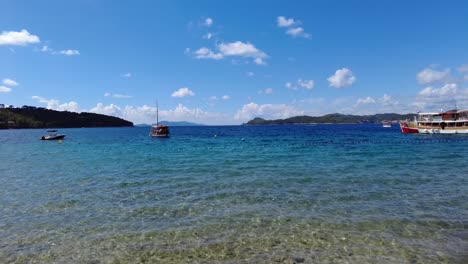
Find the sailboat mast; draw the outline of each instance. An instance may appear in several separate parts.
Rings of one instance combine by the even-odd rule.
[[[158,112],[158,102],[156,103],[157,107],[157,124],[156,122],[157,126],[159,125]]]

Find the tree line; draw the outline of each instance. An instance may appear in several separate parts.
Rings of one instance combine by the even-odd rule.
[[[88,127],[129,127],[134,126],[132,122],[116,117],[93,113],[81,112],[83,113],[78,113],[66,111],[58,111],[40,107],[28,106],[16,107],[10,106],[6,107],[2,104],[0,104],[0,129],[15,128],[65,128]]]

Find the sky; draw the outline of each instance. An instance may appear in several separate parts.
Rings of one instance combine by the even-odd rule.
[[[0,0],[0,104],[19,106],[27,105],[78,112],[92,112],[117,116],[138,124],[155,122],[156,103],[159,107],[159,120],[187,121],[211,125],[230,125],[241,124],[255,117],[275,119],[301,115],[316,116],[333,113],[353,114],[404,113],[468,108],[468,1],[329,0],[299,1],[250,0],[224,1],[186,1],[36,0]]]

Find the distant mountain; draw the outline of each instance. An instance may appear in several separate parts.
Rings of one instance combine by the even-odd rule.
[[[0,108],[0,128],[65,128],[88,127],[132,127],[133,123],[117,117],[85,112],[79,113],[64,111],[58,111],[30,106],[24,106],[20,108],[9,107],[7,108]]]
[[[160,124],[170,126],[206,126],[203,124],[201,124],[184,121],[162,121],[158,123]],[[140,127],[144,127],[151,126],[150,124],[138,124],[134,126]]]
[[[285,119],[267,120],[262,118],[255,118],[251,120],[246,123],[248,125],[275,124],[300,124],[323,123],[380,123],[384,121],[401,120],[412,119],[415,114],[400,114],[390,113],[370,115],[347,115],[336,113],[317,117],[311,116],[298,116],[292,117]]]

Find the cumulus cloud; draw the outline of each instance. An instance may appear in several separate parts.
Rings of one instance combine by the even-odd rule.
[[[32,98],[40,103],[47,104],[47,109],[62,111],[81,112],[79,105],[77,102],[71,101],[67,103],[60,103],[60,101],[56,99],[49,99],[39,96],[32,96]]]
[[[288,89],[297,90],[298,88],[298,87],[294,85],[290,82],[287,82],[285,85]]]
[[[39,37],[35,35],[30,34],[27,30],[24,29],[18,32],[16,31],[3,31],[0,35],[0,45],[8,45],[25,46],[29,44],[39,43],[40,41]]]
[[[216,46],[217,51],[214,51],[208,48],[203,47],[194,52],[195,58],[200,59],[213,59],[218,60],[222,59],[226,57],[240,57],[253,58],[255,64],[265,64],[265,60],[268,56],[268,55],[254,46],[254,45],[250,43],[246,43],[239,41],[229,43],[221,43]]]
[[[373,98],[368,96],[368,97],[363,98],[359,98],[356,103],[356,105],[360,105],[367,104],[375,104],[376,102],[377,101]]]
[[[289,27],[294,25],[295,23],[294,19],[292,18],[290,18],[288,19],[283,16],[278,16],[277,19],[277,23],[278,27]]]
[[[171,96],[180,98],[188,96],[193,96],[196,94],[188,88],[186,87],[183,88],[181,88],[173,92]]]
[[[205,19],[203,25],[207,27],[211,27],[212,26],[214,22],[213,19],[208,17],[208,18]]]
[[[277,23],[278,27],[283,28],[287,28],[286,33],[287,34],[292,36],[293,37],[299,37],[310,38],[310,34],[309,34],[305,32],[304,28],[296,25],[302,24],[299,22],[301,21],[296,21],[292,18],[287,19],[283,16],[279,16],[278,18],[277,16]]]
[[[223,54],[214,52],[208,48],[204,47],[201,48],[194,52],[195,58],[200,59],[210,59],[219,60],[224,58]]]
[[[68,56],[75,56],[80,55],[80,52],[78,50],[74,50],[68,49],[70,50],[62,50],[57,53],[60,54]]]
[[[286,88],[293,90],[298,90],[300,86],[301,87],[305,89],[310,90],[314,88],[315,84],[314,80],[304,80],[300,78],[299,78],[296,83],[296,84],[291,83],[293,82],[287,82],[285,85]]]
[[[14,80],[8,78],[4,78],[2,82],[3,84],[11,87],[12,86],[18,86],[19,84]]]
[[[262,90],[261,90],[257,93],[262,94],[273,94],[274,91],[273,88],[267,88]]]
[[[450,73],[450,69],[446,69],[443,71],[438,71],[433,69],[427,68],[417,74],[417,81],[421,84],[429,84],[441,81],[449,77]]]
[[[225,43],[221,43],[218,47],[221,52],[224,56],[241,56],[245,57],[264,58],[267,56],[265,53],[255,47],[253,44],[249,43],[245,43],[240,41],[235,41],[237,42]]]
[[[244,121],[249,120],[255,117],[261,117],[271,119],[287,118],[292,116],[303,115],[304,111],[299,110],[292,106],[284,104],[264,104],[260,105],[252,102],[244,105],[240,110],[238,110],[234,118],[238,120]]]
[[[12,89],[8,87],[4,86],[0,86],[0,93],[8,93],[12,91]]]
[[[53,52],[53,50],[46,45],[45,45],[39,50],[42,52]]]
[[[450,84],[446,84],[440,88],[427,87],[419,92],[420,97],[421,96],[428,97],[434,97],[451,96],[456,95],[458,91],[458,85],[454,83],[448,83]]]
[[[378,101],[384,106],[394,106],[399,104],[400,103],[391,96],[386,94],[384,94]]]
[[[155,122],[156,108],[145,105],[141,106],[129,106],[121,107],[114,104],[106,105],[99,103],[89,111],[91,112],[119,117],[134,122],[135,124],[150,123]],[[204,111],[199,108],[189,108],[179,103],[174,109],[159,109],[159,114],[160,120],[179,121],[196,121],[205,124],[218,124],[224,121],[228,118],[225,114]]]
[[[228,95],[223,95],[222,98],[224,100],[229,100],[231,97]]]
[[[315,82],[314,84],[314,80],[304,80],[300,79],[299,78],[298,83],[299,86],[309,90],[314,88]]]
[[[213,34],[209,32],[204,35],[203,36],[204,39],[208,39],[209,41],[213,36]]]
[[[355,83],[357,79],[356,78],[352,72],[352,71],[346,68],[342,68],[342,69],[337,70],[334,75],[330,76],[327,80],[329,81],[329,85],[336,88],[342,88],[350,86]]]
[[[413,105],[421,109],[428,110],[439,109],[445,107],[455,107],[456,104],[463,105],[468,104],[468,88],[461,89],[458,84],[454,83],[448,83],[439,88],[433,87],[427,87],[423,89],[419,92]]]
[[[297,27],[293,28],[289,28],[286,32],[286,34],[290,35],[294,37],[300,37],[309,38],[310,36],[310,34],[306,33],[302,27]]]
[[[465,75],[463,77],[464,81],[468,81],[468,63],[467,65],[463,65],[458,68],[458,71],[463,74]]]

